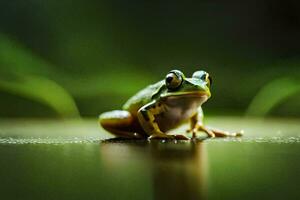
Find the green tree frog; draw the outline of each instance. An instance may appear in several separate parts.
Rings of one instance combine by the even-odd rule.
[[[181,124],[188,121],[190,122],[190,128],[186,132],[192,132],[192,138],[197,138],[197,131],[203,131],[210,137],[240,136],[242,133],[231,133],[224,131],[216,130],[208,128],[203,125],[203,113],[201,105],[211,97],[210,89],[212,82],[212,80],[208,73],[204,71],[198,71],[194,72],[191,78],[187,78],[180,70],[172,70],[166,75],[165,79],[147,87],[140,91],[129,99],[123,106],[123,110],[116,110],[104,113],[99,116],[100,125],[105,129],[118,137],[125,138],[134,138],[163,139],[190,139],[185,134],[177,135],[173,135],[167,134],[167,131],[175,128]]]

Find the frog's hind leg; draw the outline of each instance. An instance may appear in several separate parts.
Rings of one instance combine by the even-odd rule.
[[[100,115],[99,118],[99,122],[102,127],[106,130],[118,137],[121,138],[134,138],[138,139],[141,138],[145,138],[145,136],[141,134],[136,132],[138,130],[135,130],[136,125],[134,123],[134,119],[130,112],[121,110],[116,110],[114,111],[106,112]]]

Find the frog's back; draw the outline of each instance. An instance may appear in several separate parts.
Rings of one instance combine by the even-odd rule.
[[[129,99],[123,106],[123,110],[126,110],[134,114],[143,106],[152,101],[152,98],[155,93],[157,93],[164,83],[164,81],[160,81],[156,83],[148,86],[145,88],[141,90]]]

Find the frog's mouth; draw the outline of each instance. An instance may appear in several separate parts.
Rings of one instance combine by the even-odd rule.
[[[171,97],[176,98],[202,98],[207,99],[211,96],[210,93],[204,92],[184,92],[180,93],[168,93],[162,96],[162,98],[167,98]]]
[[[162,97],[168,105],[173,106],[182,106],[195,105],[199,106],[205,102],[207,101],[210,96],[210,94],[205,92],[184,92],[182,93],[171,94],[166,94],[163,96]]]

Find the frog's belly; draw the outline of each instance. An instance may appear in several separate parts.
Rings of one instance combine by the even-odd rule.
[[[178,107],[166,107],[165,111],[155,117],[155,121],[156,121],[161,131],[165,132],[177,127],[178,126],[183,123],[185,122],[197,113],[197,108],[200,106],[197,104],[193,104],[193,105]]]

